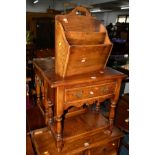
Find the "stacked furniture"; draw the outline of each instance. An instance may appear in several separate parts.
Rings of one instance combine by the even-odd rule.
[[[62,155],[71,154],[78,154],[76,155],[87,154],[105,154],[110,155],[117,154],[117,151],[122,134],[118,129],[114,127],[115,108],[118,100],[122,80],[127,76],[124,74],[111,68],[105,67],[110,54],[112,46],[105,28],[98,20],[91,16],[90,12],[86,9],[82,7],[77,7],[67,15],[57,15],[55,19],[55,57],[36,59],[33,62],[35,73],[35,78],[37,97],[37,103],[41,110],[48,128],[48,130],[40,130],[34,131],[33,136],[34,142],[36,146],[38,154],[64,154]],[[107,99],[109,99],[111,103],[109,118],[107,119],[103,116],[100,110],[100,104]]]

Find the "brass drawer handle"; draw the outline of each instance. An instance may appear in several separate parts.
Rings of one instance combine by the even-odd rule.
[[[96,78],[96,76],[94,76],[90,77],[90,78],[95,80]]]

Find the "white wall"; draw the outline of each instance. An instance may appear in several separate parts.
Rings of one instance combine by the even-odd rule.
[[[119,15],[129,15],[129,11],[117,11],[113,12],[109,12],[97,13],[93,13],[93,16],[98,17],[96,18],[102,21],[104,20],[104,25],[106,26],[110,24],[108,23],[116,23],[116,19],[118,16]]]

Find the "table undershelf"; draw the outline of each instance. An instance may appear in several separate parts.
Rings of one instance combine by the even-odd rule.
[[[63,138],[64,142],[70,140],[68,141],[73,141],[81,138],[82,137],[87,137],[89,135],[93,135],[100,132],[105,130],[108,129],[109,126],[108,119],[107,119],[100,113],[95,111],[89,110],[86,113],[82,114],[72,117],[66,118],[64,119],[63,132]],[[53,126],[51,126],[52,132],[53,130],[54,135],[56,135]]]

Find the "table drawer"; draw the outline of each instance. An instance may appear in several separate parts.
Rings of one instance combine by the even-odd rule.
[[[113,94],[115,90],[116,84],[115,82],[110,82],[112,83],[97,84],[99,85],[83,86],[84,87],[71,88],[65,89],[65,102],[72,102],[80,100],[88,99],[102,96],[106,95]]]

